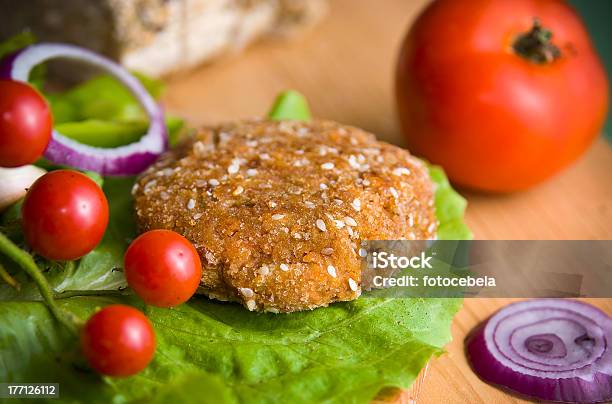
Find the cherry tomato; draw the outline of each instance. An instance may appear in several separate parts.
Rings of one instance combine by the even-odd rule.
[[[8,80],[0,80],[0,167],[16,167],[32,163],[40,157],[50,141],[52,128],[52,117],[51,112],[45,100],[36,90],[26,83]]]
[[[109,210],[107,201],[101,188],[92,180],[85,175],[76,171],[68,170],[58,170],[47,173],[37,180],[27,192],[22,208],[22,221],[25,238],[29,246],[40,255],[49,259],[58,260],[72,260],[80,257],[93,250],[103,237],[109,218]]]
[[[81,348],[84,355],[91,367],[98,372],[105,375],[117,377],[126,377],[137,373],[145,369],[154,356],[156,345],[154,330],[146,316],[138,310],[129,306],[121,305],[110,305],[95,313],[87,322],[81,332]]]
[[[144,233],[133,241],[127,250],[124,258],[125,266],[124,271],[129,286],[148,304],[160,307],[172,307],[183,303],[193,296],[199,284],[202,273],[201,261],[196,250],[190,242],[181,235],[173,231],[160,229]]]
[[[503,192],[524,189],[545,180],[578,158],[601,131],[608,106],[608,84],[604,69],[577,14],[562,0],[439,0],[432,3],[417,20],[404,41],[398,63],[396,89],[400,120],[411,151],[443,166],[452,180],[460,185],[488,191]]]

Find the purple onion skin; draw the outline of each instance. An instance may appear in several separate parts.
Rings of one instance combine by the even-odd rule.
[[[548,333],[529,337],[526,342],[526,346],[529,351],[533,353],[540,354],[544,358],[562,358],[567,355],[567,351],[561,339],[556,335]]]
[[[612,376],[600,373],[596,373],[592,382],[577,378],[552,379],[546,378],[540,378],[529,375],[523,375],[499,363],[487,349],[484,334],[486,321],[469,335],[466,341],[466,351],[469,363],[476,374],[484,381],[529,397],[552,402],[575,403],[603,403],[612,401],[612,393],[606,397],[601,397],[602,386],[608,386],[607,391],[612,392]]]
[[[81,153],[59,142],[51,142],[43,155],[45,158],[57,164],[70,166],[83,170],[94,171],[104,176],[126,176],[139,174],[155,162],[160,155],[156,153],[146,152],[135,153],[125,157],[114,158],[109,160],[97,155],[89,156],[85,160]]]
[[[89,160],[84,160],[81,155],[76,154],[73,150],[62,145],[55,143],[52,147],[48,147],[44,154],[45,158],[57,164],[75,167],[82,170],[94,171],[104,176],[116,176],[120,175],[124,176],[135,175],[143,171],[156,161],[159,156],[153,153],[141,153],[133,154],[127,157],[114,159],[111,166],[105,161],[93,156]]]
[[[11,73],[14,61],[18,55],[22,51],[18,51],[13,53],[6,56],[0,60],[0,79],[11,79]]]

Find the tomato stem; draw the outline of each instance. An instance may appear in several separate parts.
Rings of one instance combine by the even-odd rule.
[[[74,335],[78,335],[76,320],[72,314],[67,312],[59,307],[54,300],[52,289],[44,276],[30,254],[20,248],[1,232],[0,234],[0,251],[21,267],[33,280],[37,285],[40,293],[45,303],[52,315]]]
[[[0,278],[4,281],[10,286],[19,291],[20,289],[20,285],[8,272],[0,263]]]
[[[135,295],[130,291],[121,289],[119,290],[72,290],[64,291],[60,293],[56,293],[54,296],[55,299],[64,299],[73,297],[86,296],[131,296]]]
[[[550,63],[561,57],[561,51],[556,45],[551,42],[553,35],[552,31],[542,27],[538,19],[534,18],[532,27],[529,32],[519,35],[516,39],[513,45],[513,50],[520,56],[536,64],[543,64]]]

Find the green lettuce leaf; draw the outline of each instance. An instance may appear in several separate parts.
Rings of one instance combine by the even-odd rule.
[[[219,303],[200,296],[175,309],[144,307],[134,297],[75,297],[59,300],[62,306],[84,319],[100,307],[113,303],[133,304],[144,310],[154,325],[158,342],[156,357],[150,366],[140,374],[126,379],[105,378],[88,371],[76,351],[77,344],[52,318],[44,305],[35,301],[4,301],[0,306],[0,380],[11,382],[59,382],[62,402],[166,402],[170,400],[219,403],[249,402],[369,402],[382,388],[392,386],[407,388],[430,358],[443,352],[443,346],[450,341],[450,322],[461,304],[460,299],[391,299],[365,298],[308,312],[275,315],[249,312],[237,304]],[[75,265],[71,273],[64,273],[66,268],[49,268],[47,275],[58,290],[87,289],[114,289],[121,284],[121,273],[112,269],[120,266],[123,251],[135,233],[129,189],[132,179],[105,179],[104,188],[111,205],[110,226],[101,245]],[[464,201],[450,187],[442,171],[432,166],[432,177],[437,184],[436,205],[441,228],[447,228],[439,237],[453,237],[467,234],[462,226],[447,226],[449,222],[462,223]],[[31,294],[10,296],[12,300],[32,298]],[[0,295],[3,300],[8,298],[5,287]]]
[[[429,165],[429,174],[436,187],[435,197],[436,215],[439,221],[438,234],[438,238],[442,240],[461,240],[472,239],[472,234],[464,220],[464,213],[468,202],[458,193],[451,186],[442,168],[438,166]]]
[[[42,304],[34,302],[13,302],[0,304],[0,321],[7,326],[0,328],[0,380],[11,382],[51,381],[60,383],[62,402],[131,402],[171,396],[178,391],[195,399],[205,396],[215,403],[248,402],[367,402],[386,386],[408,387],[431,356],[442,352],[441,347],[450,340],[449,325],[461,302],[450,299],[362,299],[353,302],[333,305],[328,308],[288,315],[260,314],[251,313],[236,305],[219,303],[201,298],[172,310],[152,308],[144,309],[155,327],[158,344],[156,356],[152,364],[142,373],[127,379],[101,378],[85,370],[74,358],[78,356],[73,350],[74,343],[51,318]],[[124,299],[79,297],[63,300],[62,306],[85,318],[98,307],[111,303],[130,303]]]
[[[54,119],[55,128],[64,135],[85,144],[100,147],[115,147],[125,145],[138,140],[145,132],[148,126],[147,118],[142,108],[131,93],[117,80],[107,75],[101,75],[63,92],[57,93],[46,93],[45,96],[50,105]],[[134,74],[153,97],[158,98],[162,93],[164,89],[163,83],[140,74]],[[170,143],[174,144],[183,126],[183,121],[175,117],[167,116],[166,123],[170,137]]]
[[[63,92],[46,94],[50,102],[55,124],[92,119],[114,121],[140,121],[146,118],[145,114],[141,107],[136,101],[131,92],[113,77],[106,75],[101,75]],[[162,82],[147,77],[143,75],[136,74],[141,83],[150,94],[155,98],[160,96],[164,88]]]
[[[302,120],[307,121],[311,119],[311,115],[307,100],[302,94],[294,90],[286,90],[278,95],[270,110],[267,115],[269,119],[276,120]]]

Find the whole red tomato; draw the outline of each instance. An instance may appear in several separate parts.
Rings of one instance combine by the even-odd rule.
[[[152,325],[144,314],[138,310],[129,306],[121,305],[110,305],[100,310],[88,320],[81,332],[81,348],[85,357],[92,368],[101,374],[118,377],[125,377],[138,373],[147,366],[154,356],[156,344],[154,331]]]
[[[40,157],[50,141],[52,128],[52,117],[51,112],[45,100],[36,90],[26,83],[8,80],[0,80],[0,167],[16,167],[32,163]]]
[[[47,173],[36,181],[27,192],[22,207],[22,224],[26,241],[30,247],[40,255],[52,260],[73,260],[86,254],[96,247],[103,237],[109,218],[109,210],[106,198],[102,190],[95,182],[85,175],[79,172],[71,170],[58,170]]]
[[[548,178],[579,157],[601,130],[608,107],[608,85],[605,73],[584,27],[576,13],[562,0],[437,0],[432,3],[417,20],[404,41],[398,63],[396,89],[400,120],[411,151],[443,166],[452,180],[460,185],[488,191],[505,192],[527,188]]]
[[[128,284],[146,303],[160,307],[172,307],[183,303],[193,296],[199,284],[202,273],[201,262],[197,251],[187,239],[174,231],[157,229],[142,234],[131,243],[126,252],[124,259],[124,271]]]

